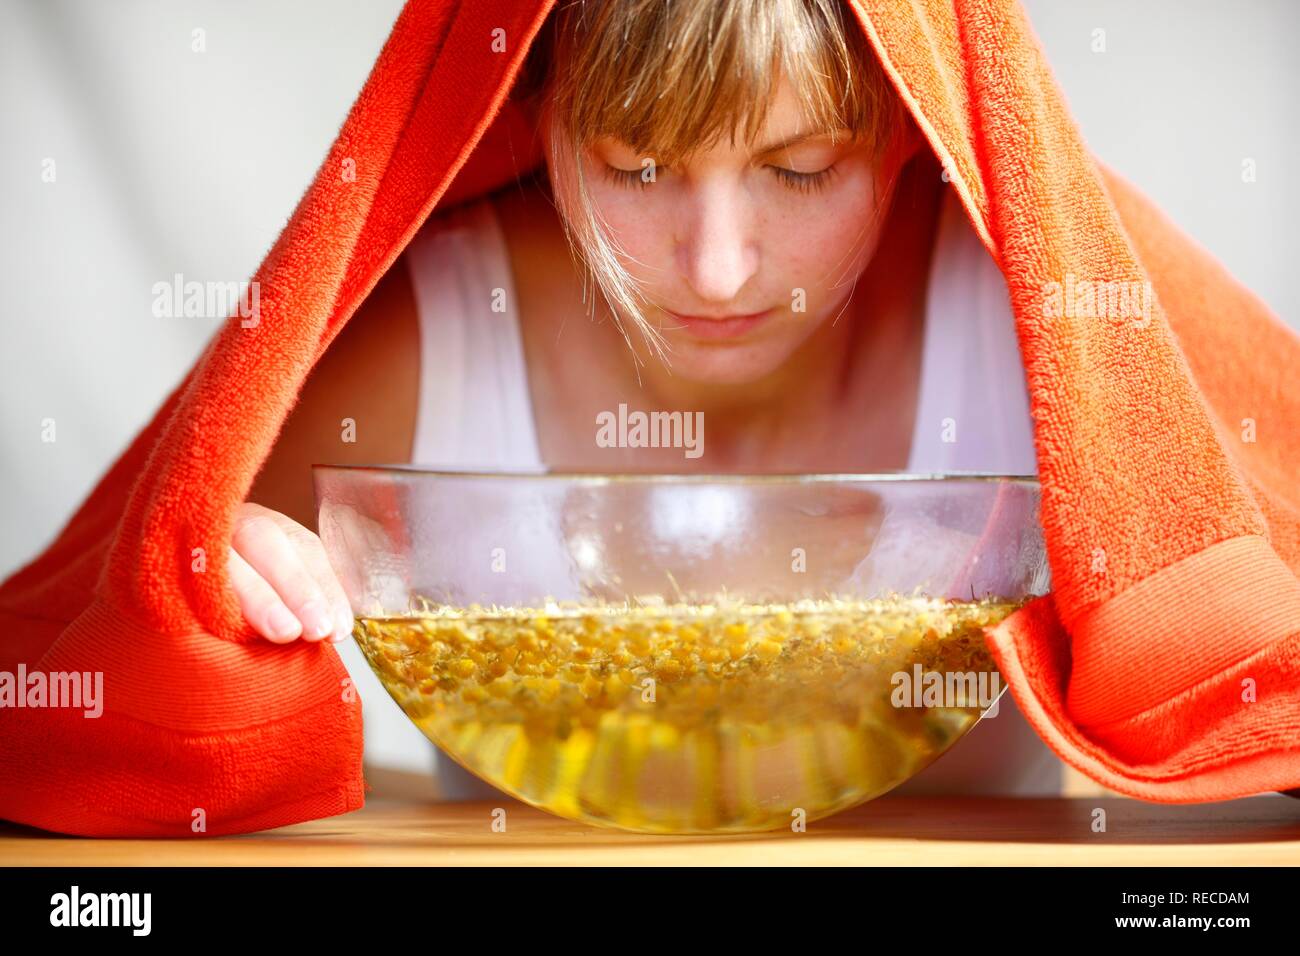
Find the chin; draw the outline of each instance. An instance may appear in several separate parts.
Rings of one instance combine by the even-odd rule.
[[[669,339],[671,349],[667,357],[672,376],[701,385],[726,386],[744,386],[760,381],[780,368],[792,353],[793,348],[784,348],[776,343],[750,343],[702,344],[694,340]]]

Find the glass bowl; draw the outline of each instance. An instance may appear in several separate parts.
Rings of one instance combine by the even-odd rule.
[[[981,475],[800,475],[726,476],[467,473],[390,467],[316,465],[313,470],[321,540],[357,616],[353,635],[386,689],[423,733],[465,768],[514,797],[571,819],[649,833],[757,832],[815,820],[885,793],[929,765],[972,727],[1004,690],[982,632],[1050,588],[1034,478]]]

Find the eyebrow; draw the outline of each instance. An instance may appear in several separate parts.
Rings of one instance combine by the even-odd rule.
[[[844,132],[849,139],[850,130],[814,129],[788,139],[779,139],[759,148],[754,152],[754,156],[763,156],[782,148],[789,149],[801,144],[808,140],[829,136],[837,132]]]

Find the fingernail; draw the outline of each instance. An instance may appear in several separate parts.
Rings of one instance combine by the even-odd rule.
[[[314,637],[321,638],[328,636],[335,628],[326,606],[321,602],[312,600],[303,606],[301,613],[302,621],[308,630]]]
[[[276,637],[285,638],[297,636],[301,626],[297,618],[285,607],[281,605],[275,605],[268,615],[268,626]]]
[[[337,626],[331,640],[335,643],[340,643],[346,640],[351,634],[354,622],[354,619],[350,609],[339,609],[337,616]]]

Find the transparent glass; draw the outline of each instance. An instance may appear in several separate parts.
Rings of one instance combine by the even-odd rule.
[[[682,833],[768,830],[813,820],[881,795],[922,770],[967,732],[1003,691],[983,631],[1051,588],[1034,479],[1014,476],[816,475],[715,476],[463,473],[391,467],[314,466],[321,539],[358,618],[353,635],[389,693],[424,733],[461,765],[511,795],[571,819],[641,831]]]

